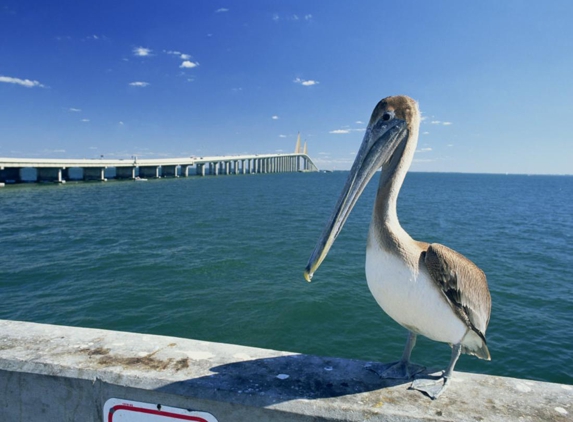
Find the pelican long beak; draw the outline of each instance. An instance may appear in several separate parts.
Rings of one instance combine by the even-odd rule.
[[[377,170],[389,161],[396,148],[407,136],[408,131],[406,121],[398,119],[394,119],[389,122],[379,120],[369,125],[345,185],[332,214],[309,260],[304,273],[305,279],[310,282],[315,272],[327,255],[336,238],[340,232],[356,202],[366,186]]]

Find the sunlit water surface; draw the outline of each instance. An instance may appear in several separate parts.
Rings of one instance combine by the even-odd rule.
[[[71,183],[64,185],[23,185],[0,188],[0,318],[167,335],[323,355],[383,361],[396,360],[401,354],[407,332],[383,313],[369,293],[364,276],[365,243],[377,183],[373,181],[367,188],[330,253],[310,285],[302,279],[303,270],[344,183],[347,172],[330,173],[250,175],[161,180],[145,182]],[[456,369],[573,384],[573,177],[409,173],[401,194],[398,209],[401,223],[415,239],[442,243],[468,256],[486,272],[494,302],[487,338],[492,357],[491,363],[463,355]],[[420,338],[412,359],[428,366],[445,368],[450,356],[449,346]]]

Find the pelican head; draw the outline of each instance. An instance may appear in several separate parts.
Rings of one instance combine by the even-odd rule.
[[[405,147],[407,141],[414,133],[416,140],[419,123],[419,115],[417,103],[409,97],[403,96],[386,97],[378,103],[373,112],[368,125],[361,145],[345,185],[332,214],[313,252],[305,269],[304,276],[306,280],[310,282],[314,273],[322,263],[343,226],[356,202],[373,175],[382,167],[387,165],[392,161],[392,168],[402,155],[394,160],[393,156],[399,146]]]

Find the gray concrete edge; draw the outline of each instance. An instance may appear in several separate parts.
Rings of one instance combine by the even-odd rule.
[[[210,412],[220,421],[266,420],[281,421],[451,421],[474,420],[501,421],[569,421],[573,410],[573,386],[475,374],[456,372],[450,387],[440,399],[433,401],[417,391],[408,389],[409,383],[381,379],[373,371],[380,363],[337,358],[321,357],[249,347],[170,337],[14,321],[0,320],[0,420],[5,421],[103,421],[103,404],[111,397]]]

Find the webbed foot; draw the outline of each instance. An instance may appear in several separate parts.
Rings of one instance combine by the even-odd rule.
[[[420,391],[426,394],[433,400],[437,399],[446,389],[449,384],[450,378],[443,375],[439,376],[425,375],[414,380],[410,388]]]

